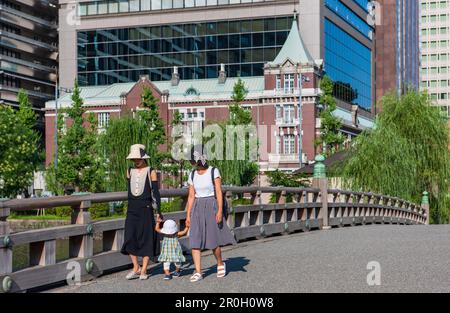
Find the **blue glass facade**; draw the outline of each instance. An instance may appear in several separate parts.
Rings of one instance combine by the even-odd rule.
[[[370,39],[373,28],[366,23],[368,22],[364,20],[355,13],[342,2],[339,0],[325,0],[325,5],[332,11],[342,19],[364,35],[365,36]],[[365,2],[367,5],[368,1],[366,0],[358,0],[360,1],[353,0],[361,5]]]
[[[145,74],[150,76],[151,80],[156,81],[170,79],[173,66],[178,66],[181,79],[193,79],[217,77],[221,62],[225,64],[228,76],[263,76],[264,63],[273,61],[287,38],[294,16],[286,16],[274,18],[255,19],[186,24],[176,24],[146,27],[137,27],[114,29],[103,29],[78,32],[78,79],[81,85],[101,85],[119,82],[129,82],[138,80],[139,76]]]
[[[342,29],[329,20],[325,18],[325,70],[328,76],[341,86],[347,86],[347,93],[350,94],[350,102],[357,104],[363,108],[370,110],[372,106],[372,51]]]
[[[419,1],[401,0],[396,0],[396,6],[397,10],[396,14],[397,20],[397,47],[396,51],[397,65],[397,89],[400,93],[405,86],[411,86],[417,89],[419,88],[419,70],[420,66],[419,35]]]

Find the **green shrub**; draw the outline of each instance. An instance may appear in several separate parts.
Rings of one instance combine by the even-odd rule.
[[[239,199],[233,199],[232,201],[232,205],[233,207],[241,205],[251,205],[252,203],[251,199],[241,198],[237,198]]]
[[[48,215],[52,215],[60,217],[70,217],[73,209],[69,206],[62,206],[64,207],[59,207],[49,208],[45,209],[45,214]]]
[[[162,202],[161,205],[161,212],[164,213],[180,211],[182,211],[184,210],[184,206],[183,209],[181,206],[183,201],[182,198],[178,197],[177,197],[172,200],[168,202]]]
[[[89,210],[92,219],[96,219],[110,216],[109,203],[95,203],[97,204],[93,204]]]

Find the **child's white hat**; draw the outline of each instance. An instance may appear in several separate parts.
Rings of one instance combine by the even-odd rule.
[[[161,228],[161,233],[168,235],[172,235],[178,232],[178,227],[175,221],[171,220],[166,220],[168,221],[165,221],[162,230]]]

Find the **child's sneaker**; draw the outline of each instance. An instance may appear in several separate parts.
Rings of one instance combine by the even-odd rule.
[[[172,279],[172,275],[168,274],[170,275],[165,275],[164,278],[164,280],[171,280]]]
[[[174,271],[172,275],[175,277],[180,277],[181,275],[181,270],[179,271]]]

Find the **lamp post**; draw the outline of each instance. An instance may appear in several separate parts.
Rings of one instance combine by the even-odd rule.
[[[298,76],[298,86],[299,94],[298,99],[299,97],[298,112],[298,122],[299,126],[298,139],[298,143],[299,163],[299,167],[302,168],[303,166],[302,149],[303,151],[302,144],[303,129],[302,126],[302,85],[304,81],[308,82],[311,80],[306,76],[305,76],[300,73]]]

